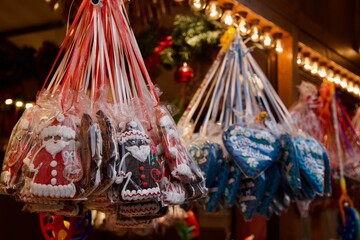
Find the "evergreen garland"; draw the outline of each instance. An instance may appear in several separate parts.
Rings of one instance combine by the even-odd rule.
[[[218,45],[220,36],[222,35],[225,29],[218,21],[209,21],[204,14],[196,13],[193,16],[175,15],[174,27],[171,33],[173,43],[172,46],[165,49],[160,53],[161,62],[166,66],[172,67],[173,66],[179,66],[183,64],[183,62],[196,61],[201,61],[210,57],[212,53],[218,51]]]

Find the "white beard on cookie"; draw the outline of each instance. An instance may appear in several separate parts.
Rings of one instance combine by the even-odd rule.
[[[59,140],[49,139],[48,141],[44,141],[44,143],[46,151],[50,153],[51,155],[55,155],[60,152],[67,146],[69,145],[69,142],[67,142],[63,140]]]
[[[129,151],[131,155],[139,161],[141,162],[145,162],[148,157],[150,153],[150,147],[146,145],[136,146],[136,145],[134,146],[126,146],[125,149]]]

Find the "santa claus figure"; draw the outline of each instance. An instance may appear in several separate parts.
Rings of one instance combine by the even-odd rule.
[[[131,121],[126,124],[124,131],[118,135],[119,149],[122,157],[117,167],[117,176],[115,182],[116,184],[120,184],[121,194],[121,199],[126,202],[137,201],[146,201],[160,198],[160,188],[158,183],[161,178],[161,172],[160,167],[157,161],[156,152],[156,148],[151,146],[151,142],[149,137],[142,128],[136,121]]]
[[[39,136],[41,140],[40,146],[24,160],[24,162],[31,174],[30,175],[31,180],[29,188],[30,194],[34,197],[55,199],[71,199],[75,197],[77,192],[75,184],[81,180],[83,176],[83,165],[82,167],[80,156],[77,151],[77,144],[75,138],[76,133],[74,121],[70,117],[62,114],[58,114],[55,119],[40,132]]]
[[[31,147],[33,142],[32,135],[32,128],[33,108],[29,108],[31,109],[26,109],[16,126],[15,126],[7,148],[4,160],[3,167],[1,175],[1,182],[7,190],[14,189],[18,188],[21,182],[22,176],[21,169],[23,162]]]
[[[165,156],[170,168],[172,175],[180,180],[187,182],[193,181],[194,176],[191,169],[188,164],[190,164],[188,160],[190,157],[186,149],[182,144],[179,136],[177,130],[176,125],[172,118],[166,109],[159,107],[156,112],[157,114],[157,122],[160,129],[162,140],[162,144]]]
[[[184,204],[186,195],[185,194],[185,190],[183,186],[180,181],[176,179],[170,174],[170,170],[167,164],[163,164],[164,168],[163,173],[164,175],[161,182],[161,186],[163,201],[165,204],[176,205]]]

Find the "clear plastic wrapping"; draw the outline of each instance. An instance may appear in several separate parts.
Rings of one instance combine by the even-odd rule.
[[[4,159],[2,169],[0,181],[1,187],[4,192],[11,194],[21,189],[21,188],[24,183],[23,173],[22,170],[23,166],[23,162],[31,148],[34,143],[33,128],[33,121],[34,115],[38,109],[36,108],[30,108],[25,110],[25,111],[13,129],[9,140]]]

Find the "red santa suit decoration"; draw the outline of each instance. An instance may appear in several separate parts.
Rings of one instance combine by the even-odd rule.
[[[77,194],[77,192],[75,184],[81,180],[83,176],[83,165],[82,167],[80,156],[77,151],[77,146],[75,138],[76,133],[74,121],[69,116],[65,116],[62,114],[58,114],[51,124],[42,129],[39,135],[42,144],[27,158],[23,162],[28,166],[30,173],[31,180],[29,188],[30,194],[34,197],[45,198],[68,199],[74,198]]]
[[[21,169],[25,158],[31,147],[33,142],[32,135],[32,124],[33,112],[34,108],[26,109],[22,116],[14,128],[13,132],[8,145],[5,156],[1,176],[1,182],[4,186],[7,191],[11,189],[17,189],[21,185],[22,179],[22,174]]]
[[[157,122],[160,129],[161,136],[162,140],[162,144],[166,160],[169,165],[172,175],[176,178],[183,181],[188,182],[192,180],[193,174],[191,169],[188,164],[188,160],[189,156],[186,149],[182,144],[179,136],[177,130],[176,125],[172,118],[166,109],[159,107],[156,112],[157,112]]]

